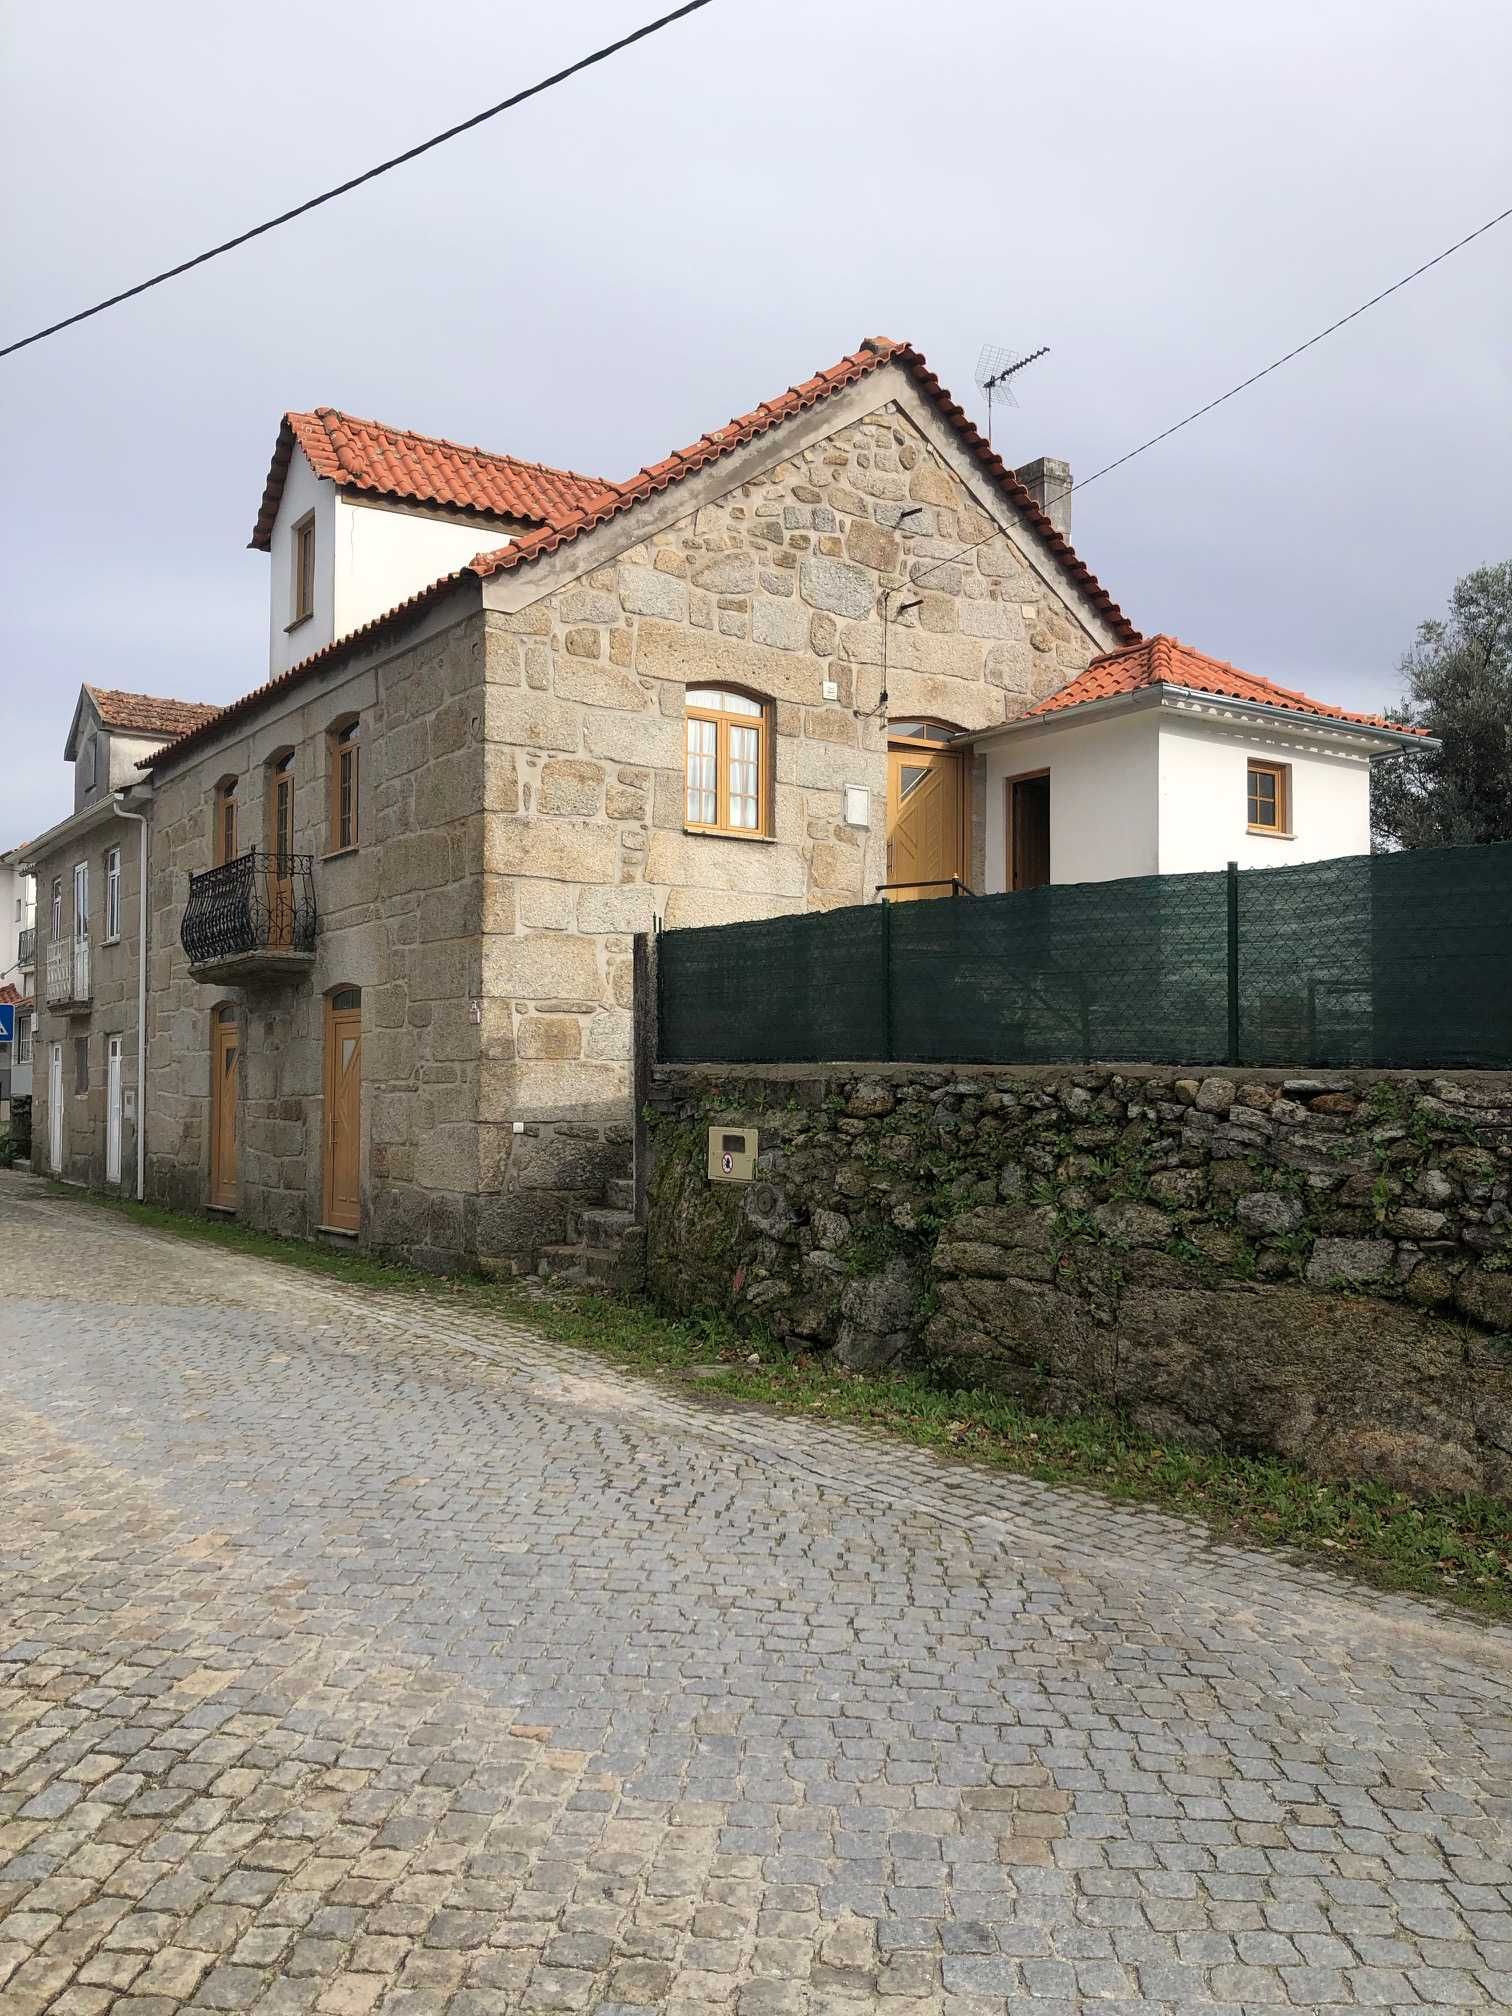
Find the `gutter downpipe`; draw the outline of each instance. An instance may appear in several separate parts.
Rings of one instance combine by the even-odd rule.
[[[138,822],[140,826],[139,869],[138,1022],[137,1071],[138,1109],[136,1131],[136,1202],[145,1202],[146,1066],[146,1043],[148,928],[148,818],[146,812],[130,810],[124,803],[122,794],[114,794],[118,816]]]

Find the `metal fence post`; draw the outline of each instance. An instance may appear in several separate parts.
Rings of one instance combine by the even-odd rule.
[[[881,904],[881,942],[882,990],[884,1009],[884,1035],[883,1039],[884,1061],[894,1061],[893,990],[891,947],[891,903],[884,899]]]
[[[645,1225],[650,1139],[647,1110],[651,1096],[653,1070],[658,1058],[660,1030],[660,963],[656,936],[642,932],[634,935],[632,950],[632,1076],[633,1206],[636,1224]]]
[[[1227,1062],[1236,1066],[1240,1061],[1239,871],[1237,861],[1227,863]]]

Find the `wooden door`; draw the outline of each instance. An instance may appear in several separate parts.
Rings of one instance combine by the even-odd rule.
[[[270,859],[268,876],[269,946],[276,948],[289,947],[293,942],[294,905],[293,896],[293,757],[281,759],[273,773],[269,839]]]
[[[912,900],[953,895],[952,877],[965,881],[965,806],[964,777],[961,754],[949,750],[899,745],[889,749],[887,876],[890,900]]]
[[[1042,772],[1008,781],[1007,825],[1010,851],[1009,889],[1018,891],[1047,886],[1051,879],[1050,803],[1050,773]]]
[[[216,1010],[212,1021],[211,1088],[211,1132],[209,1202],[213,1208],[234,1209],[238,1200],[237,1131],[237,1100],[239,1040],[235,1008],[227,1003]]]
[[[107,1037],[106,1108],[106,1162],[105,1173],[107,1183],[120,1183],[122,1171],[122,1038],[117,1035]]]
[[[325,1063],[324,1186],[323,1223],[332,1229],[354,1232],[360,1228],[360,1147],[361,999],[359,989],[341,989],[327,997]]]

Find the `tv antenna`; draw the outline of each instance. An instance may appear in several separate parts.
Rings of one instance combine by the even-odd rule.
[[[976,368],[976,382],[987,398],[987,436],[989,447],[992,442],[993,408],[995,396],[1003,396],[1012,407],[1017,405],[1010,382],[1014,376],[1047,354],[1049,346],[1043,346],[1023,356],[1011,348],[988,344],[982,347]]]

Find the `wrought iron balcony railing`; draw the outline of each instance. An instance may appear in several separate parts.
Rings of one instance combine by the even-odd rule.
[[[18,965],[23,971],[33,969],[35,965],[35,953],[36,931],[34,926],[23,928],[18,935]]]
[[[189,894],[181,925],[181,942],[192,969],[208,978],[223,972],[279,971],[311,959],[318,925],[314,888],[313,856],[252,849],[222,865],[191,876]]]
[[[46,998],[50,1006],[89,1002],[91,998],[91,973],[90,942],[87,937],[68,937],[51,940],[47,947],[46,980]]]

